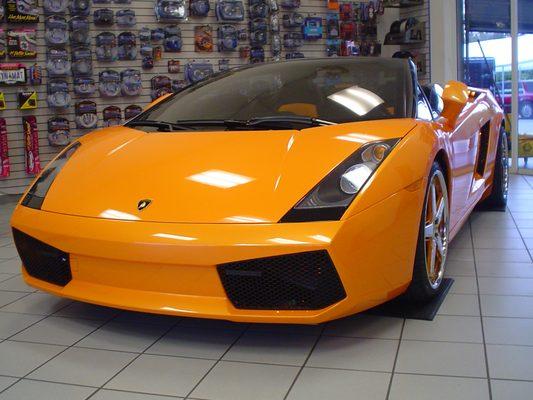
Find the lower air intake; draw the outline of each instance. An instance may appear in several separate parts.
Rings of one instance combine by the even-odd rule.
[[[234,306],[239,309],[310,310],[322,309],[343,299],[346,294],[333,263],[326,250],[300,253],[234,262],[219,265],[218,270],[221,280],[227,295]]]
[[[65,286],[72,278],[69,259],[69,255],[62,251],[44,243],[16,229],[13,229],[13,235],[15,244],[23,264],[28,274],[33,277],[59,286]]]

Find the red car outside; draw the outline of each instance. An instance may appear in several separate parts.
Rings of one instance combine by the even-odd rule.
[[[529,119],[533,118],[533,80],[524,80],[518,82],[519,88],[519,116],[525,119]],[[507,114],[511,112],[511,100],[512,87],[510,81],[505,81],[504,83],[503,96],[504,110]]]

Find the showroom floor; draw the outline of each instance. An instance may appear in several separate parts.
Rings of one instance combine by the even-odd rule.
[[[512,176],[509,211],[505,213],[476,213],[452,244],[447,271],[455,282],[435,320],[430,322],[359,315],[320,326],[295,326],[249,325],[192,319],[182,319],[125,312],[64,300],[34,291],[22,282],[19,272],[19,260],[11,240],[8,223],[13,205],[0,205],[0,375],[0,399],[101,399],[162,399],[172,397],[231,400],[322,399],[531,399],[533,391],[533,186],[533,177]]]

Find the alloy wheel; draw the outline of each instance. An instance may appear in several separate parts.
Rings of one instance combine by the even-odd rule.
[[[425,209],[425,222],[424,229],[426,270],[429,283],[433,289],[437,289],[440,285],[443,279],[445,264],[448,248],[448,228],[449,220],[448,197],[446,183],[443,175],[440,170],[436,170],[430,179]]]
[[[503,197],[507,198],[509,179],[509,163],[508,144],[507,139],[505,136],[502,142],[501,166],[502,168],[502,186]]]

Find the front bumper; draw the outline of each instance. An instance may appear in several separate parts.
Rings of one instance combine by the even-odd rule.
[[[139,311],[175,315],[222,319],[243,322],[304,323],[318,323],[362,311],[393,298],[404,291],[411,280],[423,194],[419,188],[415,190],[403,190],[344,221],[265,224],[182,224],[111,220],[73,216],[36,210],[20,206],[15,209],[11,226],[70,255],[72,279],[64,288],[32,277],[23,269],[24,279],[29,285],[60,296],[102,305]],[[235,308],[227,297],[217,272],[217,265],[245,260],[326,249],[332,259],[347,296],[339,302],[319,310],[252,310]]]

